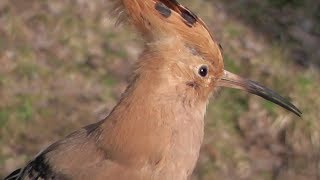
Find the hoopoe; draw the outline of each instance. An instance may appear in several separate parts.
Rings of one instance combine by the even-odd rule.
[[[212,93],[219,87],[230,87],[244,90],[273,102],[300,116],[301,112],[293,105],[275,92],[253,81],[242,78],[225,70],[221,48],[203,21],[188,9],[180,4],[175,0],[112,0],[114,14],[120,15],[119,19],[132,24],[145,40],[145,48],[139,58],[132,80],[118,103],[106,118],[96,123],[87,126],[54,143],[40,153],[23,168],[16,170],[8,176],[5,180],[20,179],[94,179],[98,180],[111,179],[153,179],[157,180],[170,179],[176,180],[189,178],[194,170],[199,154],[204,132],[204,118],[208,101]]]

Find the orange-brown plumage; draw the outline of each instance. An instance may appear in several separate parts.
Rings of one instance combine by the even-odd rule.
[[[175,0],[113,0],[115,13],[134,26],[145,40],[145,48],[139,58],[133,79],[120,100],[109,115],[103,120],[85,127],[56,142],[40,153],[24,168],[9,175],[6,179],[99,179],[186,179],[190,177],[198,158],[203,137],[204,119],[207,103],[212,92],[219,86],[238,88],[263,97],[282,106],[298,115],[302,114],[296,107],[274,92],[254,82],[225,71],[220,46],[214,40],[203,21]]]
[[[223,60],[220,47],[218,43],[214,41],[213,37],[208,30],[204,22],[188,9],[184,7],[174,0],[151,0],[147,1],[131,0],[123,0],[122,3],[117,3],[118,5],[117,10],[121,9],[120,12],[124,12],[130,23],[134,25],[141,35],[145,38],[148,43],[153,42],[162,41],[168,38],[173,38],[177,39],[172,43],[180,42],[180,41],[194,53],[202,57],[213,65],[217,77],[222,76],[223,70]],[[169,10],[171,15],[165,16],[156,8],[159,4]]]

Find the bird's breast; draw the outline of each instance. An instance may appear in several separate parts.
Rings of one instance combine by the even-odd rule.
[[[167,148],[167,151],[163,153],[163,162],[159,162],[159,172],[164,179],[187,179],[192,173],[194,169],[199,156],[200,149],[203,138],[204,132],[204,122],[202,113],[197,114],[197,112],[192,114],[186,112],[183,116],[179,116],[179,119],[174,120],[176,124],[172,130],[170,142]]]

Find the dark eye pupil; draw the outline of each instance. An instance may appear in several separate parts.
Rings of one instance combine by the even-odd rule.
[[[208,68],[206,66],[202,66],[199,68],[199,72],[198,72],[200,76],[205,77],[208,73]]]

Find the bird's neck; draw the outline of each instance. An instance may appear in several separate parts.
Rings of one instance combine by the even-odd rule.
[[[146,73],[148,74],[140,74],[128,88],[123,97],[119,103],[110,114],[103,124],[105,127],[105,137],[102,133],[102,147],[106,149],[116,160],[122,163],[145,166],[164,166],[158,169],[168,168],[174,171],[180,171],[187,174],[187,171],[192,172],[196,162],[203,136],[203,120],[205,112],[206,102],[200,103],[192,103],[184,93],[177,92],[177,90],[185,88],[173,83],[169,83],[167,78],[166,78]]]

